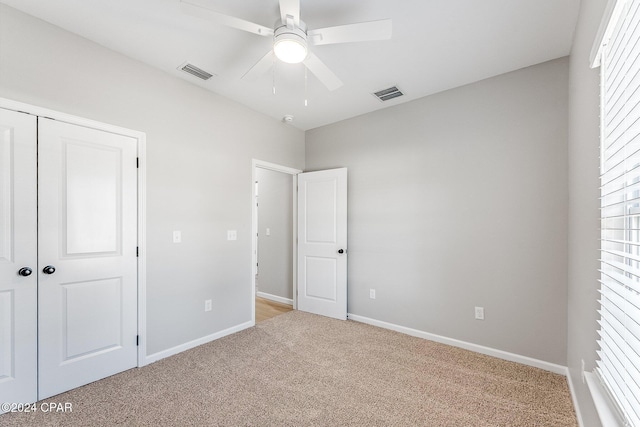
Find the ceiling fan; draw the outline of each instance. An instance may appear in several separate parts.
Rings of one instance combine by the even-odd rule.
[[[309,45],[319,46],[320,45],[390,39],[392,32],[392,21],[388,19],[337,26],[318,29],[308,29],[306,24],[300,18],[300,0],[279,0],[280,17],[273,28],[267,27],[221,13],[195,3],[190,0],[180,0],[181,6],[184,13],[201,18],[207,19],[212,22],[266,37],[273,37],[273,48],[248,71],[242,78],[247,79],[256,78],[265,73],[274,64],[274,56],[285,63],[303,63],[331,92],[344,84],[314,53],[309,50]]]

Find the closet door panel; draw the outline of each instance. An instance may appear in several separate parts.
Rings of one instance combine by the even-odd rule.
[[[39,380],[39,400],[137,366],[137,257],[137,193],[136,140],[126,136],[47,119],[40,119],[38,148],[39,212]]]
[[[35,116],[0,108],[0,403],[19,404],[37,401],[37,219],[36,166],[37,120]],[[0,408],[0,413],[11,409],[5,405]]]

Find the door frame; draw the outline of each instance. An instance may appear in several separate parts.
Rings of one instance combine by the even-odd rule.
[[[297,174],[304,172],[301,170],[256,159],[252,159],[251,203],[252,209],[252,239],[251,294],[251,322],[255,326],[255,310],[256,282],[255,278],[257,271],[257,252],[258,214],[256,204],[256,188],[255,184],[257,177],[257,168],[284,173],[292,176],[292,226],[293,228],[292,247],[293,289],[293,308],[297,310]]]
[[[0,97],[0,107],[40,117],[44,117],[71,124],[122,135],[136,139],[137,143],[137,155],[139,160],[137,174],[137,238],[139,253],[137,260],[137,328],[139,339],[137,351],[137,366],[141,367],[148,364],[146,356],[146,133],[100,122],[13,100]]]

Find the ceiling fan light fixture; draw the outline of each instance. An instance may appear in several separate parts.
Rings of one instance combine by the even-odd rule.
[[[285,38],[275,42],[274,47],[274,52],[277,58],[286,63],[295,64],[302,62],[307,57],[307,50],[306,45],[297,40]]]
[[[277,58],[286,63],[294,64],[299,63],[305,60],[308,54],[305,24],[301,20],[301,27],[297,27],[291,28],[283,25],[276,29],[274,33],[274,43],[273,50]]]

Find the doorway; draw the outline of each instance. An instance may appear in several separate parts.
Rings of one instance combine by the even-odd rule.
[[[291,258],[292,262],[289,268],[292,273],[290,285],[292,308],[343,320],[347,319],[347,168],[340,168],[303,173],[299,170],[253,159],[252,180],[252,286],[251,290],[252,322],[256,323],[256,287],[259,282],[258,268],[259,248],[263,251],[267,232],[268,224],[259,225],[259,205],[260,183],[255,184],[262,169],[291,175],[291,202],[292,221],[291,256],[287,255],[290,251],[282,251],[285,257]],[[259,244],[261,226],[265,235]]]
[[[296,190],[297,174],[302,171],[295,169],[257,160],[253,160],[253,211],[252,234],[253,238],[252,253],[253,257],[252,292],[252,319],[254,323],[296,308],[296,244],[295,240],[297,195]]]

